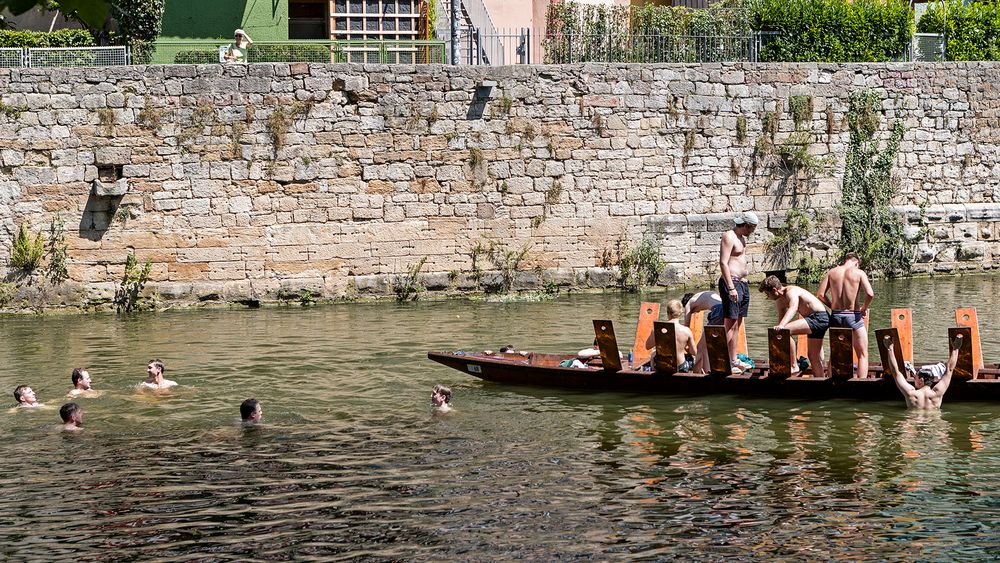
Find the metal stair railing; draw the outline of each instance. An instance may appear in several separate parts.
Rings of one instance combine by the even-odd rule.
[[[482,0],[460,0],[462,13],[474,29],[470,30],[476,43],[479,64],[504,65],[503,46],[498,37],[499,33],[494,25],[487,9]]]

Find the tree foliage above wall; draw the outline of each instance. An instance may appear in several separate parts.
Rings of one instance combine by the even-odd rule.
[[[945,34],[947,39],[945,52],[948,59],[957,61],[1000,60],[1000,0],[985,0],[967,4],[961,0],[953,0],[933,3],[921,18],[917,26],[917,32]]]
[[[913,28],[913,13],[907,0],[748,0],[752,28],[768,35],[762,38],[761,61],[809,62],[883,62],[903,59],[911,40]]]

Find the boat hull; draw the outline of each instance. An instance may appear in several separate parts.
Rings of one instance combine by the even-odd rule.
[[[753,370],[747,374],[724,377],[720,376],[685,374],[667,375],[649,371],[625,369],[618,371],[558,367],[558,356],[547,355],[536,363],[535,358],[490,356],[461,352],[428,352],[429,359],[483,380],[506,384],[575,389],[613,390],[672,395],[697,395],[728,394],[809,399],[849,398],[863,400],[900,400],[900,394],[891,380],[879,377],[835,381],[830,378],[793,377],[782,380],[768,377],[766,368]],[[978,379],[969,381],[953,381],[945,397],[945,401],[1000,401],[1000,379]],[[873,373],[878,373],[878,366],[873,366]]]

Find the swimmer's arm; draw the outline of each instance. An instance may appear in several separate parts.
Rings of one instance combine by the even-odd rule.
[[[955,339],[951,342],[949,358],[946,366],[946,370],[942,379],[934,388],[935,393],[939,396],[943,396],[950,385],[955,367],[957,363],[959,351],[962,345],[963,335],[957,335]]]
[[[887,336],[885,340],[888,360],[888,365],[883,367],[889,369],[897,387],[904,395],[909,396],[917,390],[912,385],[907,382],[904,375],[899,368],[894,352],[891,338]]]
[[[822,279],[820,283],[819,287],[817,291],[817,296],[822,303],[831,309],[833,307],[832,302],[827,295],[829,291],[829,272],[827,272]]]
[[[865,299],[860,309],[863,314],[867,314],[870,305],[874,298],[874,292],[866,273],[862,271],[861,274],[861,286],[865,294]]]

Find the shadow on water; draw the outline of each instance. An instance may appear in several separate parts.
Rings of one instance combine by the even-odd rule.
[[[618,559],[622,558],[708,560],[735,558],[894,560],[985,559],[999,550],[1000,503],[995,488],[1000,460],[1000,426],[991,404],[947,404],[943,414],[909,413],[900,402],[800,401],[723,396],[675,397],[619,393],[589,393],[485,383],[425,360],[427,349],[478,349],[511,343],[523,350],[577,350],[593,340],[589,318],[614,318],[629,341],[639,298],[611,294],[574,296],[547,303],[505,304],[454,302],[226,311],[170,312],[119,319],[113,316],[6,318],[0,326],[0,390],[29,383],[50,409],[0,409],[0,488],[0,553],[7,560],[50,559],[370,559],[375,560]],[[992,277],[887,283],[876,288],[886,308],[874,311],[873,326],[888,319],[888,304],[913,306],[919,349],[938,355],[946,346],[926,319],[945,318],[955,305],[986,301],[998,284]],[[57,430],[58,413],[74,366],[88,366],[101,397],[79,400],[85,411],[85,432],[69,435]],[[158,396],[134,391],[149,358],[160,357],[181,387]],[[427,401],[433,384],[446,383],[454,389],[454,415],[433,418]],[[264,404],[264,427],[244,430],[238,423],[238,404],[250,396]],[[983,325],[983,353],[1000,360],[998,327]],[[759,300],[752,305],[750,327],[766,327],[774,312]]]

